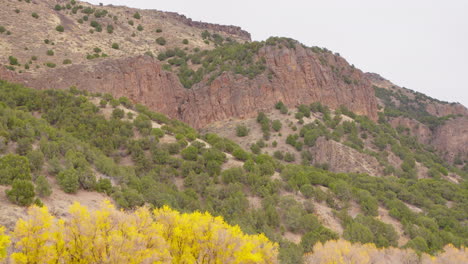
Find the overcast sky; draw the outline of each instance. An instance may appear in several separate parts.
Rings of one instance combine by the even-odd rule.
[[[364,71],[378,73],[398,85],[422,92],[432,97],[451,102],[459,102],[468,107],[468,0],[391,0],[386,1],[370,0],[201,0],[194,1],[188,0],[103,0],[99,1],[89,0],[89,2],[119,5],[148,9],[178,12],[198,21],[240,26],[252,34],[253,40],[264,40],[270,36],[281,36],[293,38],[309,46],[320,46],[338,52],[352,64]]]

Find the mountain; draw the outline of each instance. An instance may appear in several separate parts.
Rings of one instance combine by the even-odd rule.
[[[13,56],[23,66],[9,65],[9,69],[18,68],[14,74],[2,67],[0,78],[23,83],[38,89],[55,88],[63,89],[72,86],[91,91],[109,92],[117,97],[125,95],[135,102],[144,103],[153,109],[186,122],[198,128],[211,122],[233,117],[253,117],[259,109],[269,109],[280,99],[290,106],[313,101],[321,101],[335,108],[343,104],[353,111],[376,119],[376,99],[372,95],[372,88],[369,82],[363,78],[362,72],[349,65],[344,59],[318,47],[308,48],[293,40],[273,38],[265,42],[249,42],[249,34],[235,27],[226,27],[202,23],[190,23],[181,16],[148,10],[142,11],[121,7],[100,7],[82,3],[69,5],[70,9],[54,8],[56,3],[64,5],[69,2],[41,1],[29,3],[24,2],[13,3],[6,1],[2,16],[5,20],[1,24],[12,33],[8,35],[2,34],[3,49],[1,55],[4,64],[8,64],[8,56]],[[159,58],[172,57],[161,61],[151,57],[151,53]],[[60,32],[55,29],[59,25],[64,26],[64,31]],[[41,15],[36,19],[30,15],[34,12]],[[251,101],[255,97],[263,97],[262,101]],[[112,33],[105,32],[107,27],[112,27]],[[118,49],[111,48],[114,43],[118,45]],[[54,52],[51,57],[46,54],[50,51]],[[15,14],[15,9],[24,10]],[[137,24],[143,27],[139,32]],[[138,13],[139,20],[133,17]],[[27,44],[22,46],[14,42]],[[146,58],[140,56],[147,53]]]
[[[222,216],[229,225],[238,225],[243,234],[262,234],[279,245],[278,261],[282,263],[323,262],[323,256],[354,258],[331,248],[351,248],[370,261],[435,263],[440,260],[468,258],[464,250],[467,243],[468,111],[463,105],[444,102],[396,85],[374,73],[364,73],[339,55],[324,48],[308,47],[293,39],[272,37],[264,41],[251,41],[250,34],[237,27],[196,22],[176,13],[114,6],[96,6],[77,1],[28,0],[16,1],[0,0],[0,96],[0,223],[14,239],[14,246],[21,247],[16,240],[19,233],[13,231],[18,219],[28,219],[26,205],[47,205],[51,215],[67,222],[72,217],[67,208],[76,201],[92,210],[101,210],[103,201],[110,199],[115,206],[126,211],[133,211],[140,207],[161,208],[166,205],[180,212],[206,211],[215,216]],[[372,243],[376,246],[351,245],[343,239],[356,243]],[[0,260],[2,256],[2,231],[0,227]],[[439,259],[427,256],[439,254]]]

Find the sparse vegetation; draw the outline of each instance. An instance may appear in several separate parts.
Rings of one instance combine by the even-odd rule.
[[[166,38],[160,37],[156,39],[156,41],[159,45],[163,46],[167,43],[165,39]]]
[[[55,68],[56,66],[56,64],[51,62],[46,62],[45,65],[50,68]]]
[[[9,59],[8,57],[10,65],[19,65],[18,60],[17,58],[13,56],[9,56]]]
[[[120,48],[118,43],[113,43],[112,46],[113,49],[117,49],[118,50]]]
[[[64,27],[62,25],[58,25],[56,28],[57,31],[60,32],[64,32]]]
[[[249,129],[244,125],[238,125],[236,128],[236,135],[239,137],[244,137],[248,135],[249,131]]]
[[[107,25],[107,32],[110,34],[112,34],[114,30],[114,27],[111,25]]]

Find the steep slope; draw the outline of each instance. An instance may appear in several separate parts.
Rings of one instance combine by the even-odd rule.
[[[56,69],[51,69],[40,75],[24,73],[16,74],[6,69],[0,69],[0,78],[21,83],[40,89],[65,89],[72,86],[93,92],[107,92],[117,97],[126,96],[136,102],[142,103],[155,110],[186,122],[195,127],[200,128],[214,121],[223,120],[233,117],[252,117],[260,110],[271,109],[278,100],[282,100],[289,106],[295,106],[299,104],[320,101],[332,108],[345,105],[357,113],[366,115],[375,120],[377,116],[377,104],[370,84],[363,78],[362,72],[349,66],[344,59],[327,52],[315,53],[310,49],[297,45],[293,48],[282,48],[266,45],[259,50],[258,55],[265,58],[268,74],[261,74],[252,79],[226,71],[209,84],[208,77],[191,89],[184,89],[175,74],[164,70],[160,62],[148,56],[118,59],[104,59],[91,65],[78,64]],[[349,83],[344,82],[345,77],[356,81]],[[344,70],[335,72],[339,68]]]
[[[429,246],[422,251],[435,252],[448,243],[465,246],[466,193],[462,184],[451,183],[443,177],[434,177],[429,179],[405,178],[407,174],[397,175],[401,178],[370,176],[364,173],[332,173],[324,165],[316,166],[290,164],[257,151],[249,152],[229,140],[210,133],[199,135],[195,130],[180,122],[150,111],[142,105],[133,105],[127,97],[117,99],[108,94],[96,93],[92,94],[74,89],[66,91],[29,89],[21,86],[0,81],[0,129],[0,170],[0,182],[9,193],[0,197],[0,205],[11,217],[0,217],[10,228],[14,217],[22,217],[25,211],[11,204],[45,203],[55,209],[55,214],[64,214],[63,207],[73,199],[83,200],[92,208],[106,195],[110,196],[118,207],[132,209],[146,204],[157,207],[168,205],[183,212],[200,210],[223,216],[229,224],[238,225],[247,233],[265,233],[267,237],[280,243],[280,260],[285,263],[299,263],[303,252],[310,251],[315,243],[342,237],[351,241],[372,242],[381,247],[406,245],[414,248],[421,240]],[[325,119],[327,125],[342,122],[324,106],[313,104],[310,109],[318,110],[309,118],[301,117],[310,122]],[[357,141],[351,137],[357,132],[351,123],[353,114],[341,108],[348,116],[342,115],[352,135],[342,135],[346,147],[358,152]],[[306,123],[304,133],[304,142],[311,143],[311,135],[327,128],[323,125]],[[371,134],[382,129],[363,116],[354,116]],[[52,185],[52,196],[43,193],[44,185],[39,180],[42,176],[47,176],[45,181]],[[303,140],[297,137],[294,144],[295,150]],[[429,159],[433,158],[422,151],[420,158]],[[27,191],[19,191],[28,186],[34,187]],[[301,114],[305,112],[304,106],[299,106]],[[271,138],[279,136],[271,132]],[[401,155],[412,155],[403,151]],[[303,159],[310,162],[307,155]]]
[[[370,84],[364,77],[362,72],[350,65],[338,55],[317,47],[309,48],[289,39],[272,38],[264,42],[248,42],[251,36],[237,27],[215,25],[193,21],[177,14],[150,10],[137,10],[124,7],[105,6],[93,6],[86,3],[71,1],[43,1],[31,3],[6,1],[2,10],[0,22],[12,34],[0,33],[0,42],[3,48],[0,52],[0,62],[5,65],[0,71],[0,78],[25,84],[38,89],[58,88],[63,89],[75,86],[79,89],[107,92],[117,97],[125,95],[135,102],[143,103],[153,109],[186,122],[199,129],[211,122],[236,117],[253,117],[258,110],[269,109],[279,100],[292,107],[299,104],[320,101],[334,109],[341,105],[376,120],[377,104]],[[159,60],[139,57],[144,54],[151,58],[157,55]],[[31,17],[32,13],[40,14],[38,19]],[[56,26],[63,26],[63,31]]]
[[[384,109],[383,113],[395,128],[401,126],[409,129],[419,142],[434,146],[446,160],[461,167],[468,162],[468,109],[459,103],[451,103],[443,102],[411,90],[397,86],[377,74],[370,73],[366,73],[366,77],[374,86],[379,101],[379,105]]]

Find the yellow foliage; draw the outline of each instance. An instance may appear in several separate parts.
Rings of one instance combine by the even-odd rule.
[[[91,212],[76,202],[69,208],[69,216],[64,219],[57,219],[48,212],[46,208],[33,207],[28,210],[28,220],[19,220],[14,231],[11,235],[15,252],[10,257],[12,263],[152,263],[211,263],[215,264],[228,263],[277,263],[277,245],[272,243],[263,235],[246,235],[236,226],[229,226],[222,218],[214,217],[207,213],[200,213],[182,214],[167,207],[151,211],[146,208],[141,208],[132,213],[128,213],[116,210],[110,202],[105,202],[98,211]],[[2,244],[3,238],[0,231],[0,251],[8,246],[8,239]]]
[[[351,244],[349,241],[341,240],[335,241],[328,241],[323,244],[318,242],[313,248],[313,252],[309,253],[305,255],[305,263],[309,264],[368,264],[375,263],[386,264],[401,263],[440,264],[449,264],[468,263],[468,255],[465,248],[458,249],[451,245],[447,245],[444,249],[444,252],[436,256],[430,256],[424,253],[420,256],[410,249],[389,248],[377,249],[374,244]]]
[[[10,243],[10,240],[8,236],[4,234],[5,228],[1,226],[0,227],[0,261],[6,257],[7,251],[6,251]]]

